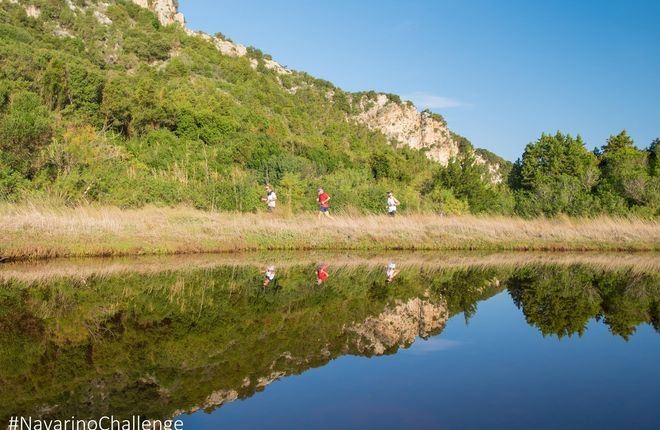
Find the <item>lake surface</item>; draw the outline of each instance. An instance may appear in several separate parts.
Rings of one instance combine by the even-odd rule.
[[[463,429],[499,428],[512,429],[659,429],[660,420],[660,263],[656,255],[553,255],[549,254],[459,255],[409,254],[371,255],[325,255],[303,254],[220,256],[64,261],[25,265],[0,265],[0,423],[15,415],[51,418],[95,418],[111,414],[118,417],[181,418],[186,429],[406,428]],[[329,278],[318,286],[316,270],[324,265]],[[399,272],[387,283],[387,265],[392,261]],[[264,287],[264,271],[272,267],[276,277]]]

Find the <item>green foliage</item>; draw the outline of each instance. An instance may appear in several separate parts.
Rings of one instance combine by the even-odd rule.
[[[651,176],[656,177],[660,176],[660,139],[655,138],[652,142],[649,147],[648,151],[649,163],[649,172]]]
[[[19,91],[11,96],[6,112],[0,116],[0,149],[4,155],[4,160],[8,167],[23,175],[31,175],[32,162],[37,155],[39,150],[49,142],[52,134],[52,122],[50,114],[37,94],[26,91]]]
[[[660,183],[654,173],[653,154],[656,150],[652,144],[648,151],[639,150],[624,130],[618,135],[610,137],[605,145],[592,153],[588,152],[580,139],[558,133],[554,136],[543,135],[537,142],[528,145],[522,158],[514,164],[509,177],[510,186],[515,192],[516,212],[524,216],[565,214],[574,215],[589,215],[603,212],[618,215],[633,213],[644,216],[657,216],[660,203]]]
[[[657,206],[660,198],[658,184],[658,179],[653,177],[649,159],[650,152],[637,149],[632,140],[624,130],[619,135],[611,136],[605,145],[598,152],[600,162],[601,178],[597,188],[597,192],[608,209],[612,212],[620,212],[636,206]]]
[[[468,152],[451,160],[446,167],[439,170],[430,186],[431,190],[429,194],[441,195],[435,190],[442,189],[451,190],[452,195],[456,198],[467,203],[470,212],[477,213],[491,213],[508,214],[512,212],[513,204],[512,196],[505,186],[491,183],[490,174],[486,165],[477,162],[473,152]],[[456,208],[457,212],[461,212],[460,207],[452,203],[450,198],[447,203]]]
[[[440,114],[433,112],[429,109],[422,110],[422,114],[427,116],[438,122],[442,125],[446,127],[447,123],[443,116]],[[459,137],[461,136],[455,135]],[[399,102],[400,104],[400,99]]]
[[[559,133],[553,136],[543,134],[537,142],[528,144],[521,158],[515,163],[511,173],[510,182],[512,187],[516,192],[516,210],[520,215],[530,216],[543,214],[554,215],[561,213],[578,216],[592,214],[595,208],[592,190],[599,178],[598,161],[595,155],[587,151],[580,137],[575,138]]]
[[[77,2],[84,10],[72,11],[63,0],[32,0],[42,13],[37,19],[28,17],[22,5],[0,2],[0,134],[2,198],[16,200],[26,193],[35,198],[54,193],[71,204],[83,201],[134,207],[150,203],[167,205],[188,204],[198,208],[251,211],[260,207],[261,190],[267,181],[281,191],[290,211],[314,209],[315,188],[322,184],[332,196],[333,208],[381,213],[385,211],[385,191],[393,190],[401,201],[401,212],[429,210],[444,213],[511,213],[514,207],[520,215],[586,215],[599,212],[656,216],[659,192],[657,141],[645,153],[627,144],[608,144],[597,156],[585,151],[581,140],[557,134],[530,144],[510,175],[511,164],[488,151],[477,149],[465,138],[452,133],[460,153],[445,169],[428,160],[421,151],[393,146],[384,135],[345,118],[356,113],[358,101],[375,102],[377,92],[346,93],[329,82],[298,71],[281,76],[263,66],[270,56],[251,46],[245,58],[222,56],[211,41],[189,35],[177,26],[161,26],[155,14],[126,0],[111,1],[104,13],[113,23],[101,23],[94,14],[95,2]],[[495,176],[510,179],[513,192],[504,184],[492,183]],[[442,115],[428,111],[423,113],[445,125]],[[391,103],[403,103],[397,95],[385,95]],[[500,168],[493,177],[487,166]],[[259,61],[255,71],[250,61]]]

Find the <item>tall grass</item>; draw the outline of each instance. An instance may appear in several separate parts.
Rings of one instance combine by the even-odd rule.
[[[44,207],[33,205],[0,205],[0,258],[4,260],[31,259],[52,257],[130,255],[244,251],[249,250],[546,250],[560,251],[577,250],[660,250],[660,227],[655,220],[601,217],[586,219],[557,218],[528,220],[519,218],[496,216],[471,216],[441,217],[433,215],[412,215],[393,218],[375,215],[339,215],[333,220],[316,218],[316,214],[283,215],[203,212],[189,208],[147,208],[126,210],[113,207]]]

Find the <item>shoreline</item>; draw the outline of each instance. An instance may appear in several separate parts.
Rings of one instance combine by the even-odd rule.
[[[0,205],[0,261],[19,261],[55,258],[226,253],[253,251],[545,251],[564,252],[605,251],[609,252],[660,251],[660,224],[655,220],[601,217],[589,219],[555,218],[526,219],[498,216],[469,216],[442,217],[435,215],[411,214],[390,218],[386,215],[349,215],[335,214],[335,220],[317,219],[313,212],[289,216],[279,214],[208,212],[183,207],[173,208],[146,207],[141,209],[122,209],[114,207],[41,208],[35,206]]]

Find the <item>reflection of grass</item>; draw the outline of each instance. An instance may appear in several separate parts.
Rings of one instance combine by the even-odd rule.
[[[120,273],[153,274],[169,271],[188,271],[200,269],[212,269],[222,266],[249,266],[262,271],[267,265],[275,265],[279,270],[303,264],[312,268],[320,262],[328,264],[331,270],[356,268],[384,273],[386,264],[390,261],[395,261],[398,267],[420,269],[489,268],[494,267],[521,268],[526,266],[547,265],[567,266],[580,264],[604,270],[630,270],[636,273],[660,273],[660,255],[652,252],[618,253],[571,252],[468,252],[461,251],[443,252],[432,251],[428,252],[391,251],[387,252],[291,251],[269,251],[263,252],[145,256],[102,258],[56,259],[0,264],[0,281],[17,280],[28,282],[41,281],[59,277],[82,279],[100,275],[105,276]]]
[[[259,214],[209,213],[186,208],[148,208],[133,210],[87,207],[73,208],[42,208],[31,206],[0,206],[0,255],[7,259],[39,258],[61,256],[93,256],[214,252],[248,250],[298,250],[313,249],[389,250],[393,249],[442,250],[486,249],[491,250],[657,250],[660,246],[660,229],[654,220],[600,218],[588,219],[543,219],[525,220],[517,218],[465,216],[444,218],[430,215],[413,215],[390,219],[385,216],[337,216],[337,220],[317,220],[313,214],[282,217]]]

